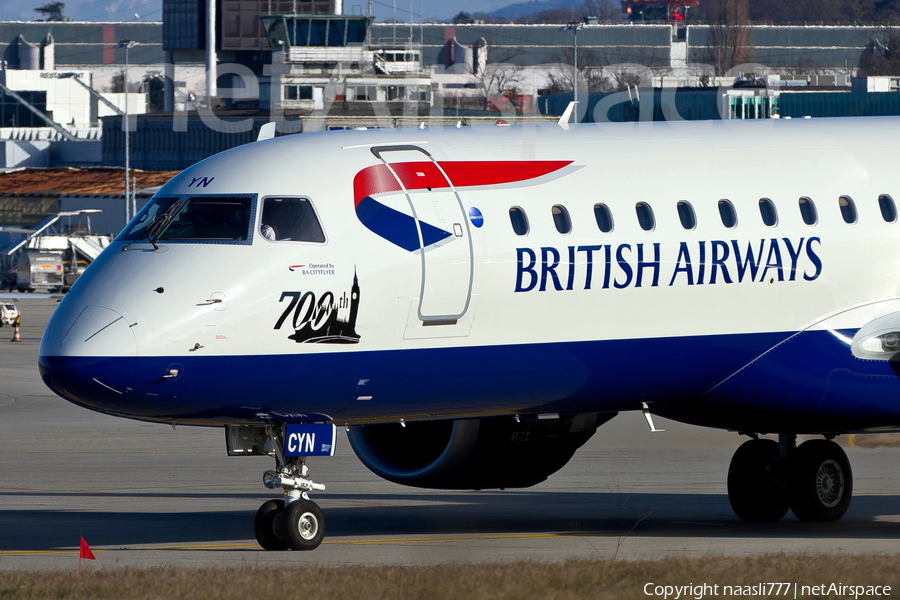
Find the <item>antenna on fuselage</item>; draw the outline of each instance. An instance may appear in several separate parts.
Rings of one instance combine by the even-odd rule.
[[[276,122],[268,122],[261,126],[258,134],[257,141],[260,141],[274,138],[275,134]]]
[[[574,111],[577,101],[571,101],[568,105],[560,118],[557,123],[561,127],[566,130],[570,129],[569,128],[569,121]]]

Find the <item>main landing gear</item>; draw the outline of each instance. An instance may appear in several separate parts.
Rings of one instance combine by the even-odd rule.
[[[325,486],[308,479],[309,470],[305,463],[305,457],[283,457],[279,437],[270,432],[274,442],[276,465],[276,469],[265,471],[263,478],[264,484],[271,489],[283,488],[284,498],[265,502],[257,512],[254,523],[255,536],[261,547],[267,550],[313,550],[321,544],[324,536],[324,518],[321,510],[317,504],[309,499],[308,492],[314,490],[323,491]]]
[[[795,435],[779,435],[779,441],[755,438],[740,446],[732,459],[728,474],[728,494],[731,505],[737,516],[746,521],[759,522],[780,520],[790,508],[799,520],[811,522],[837,521],[847,512],[852,496],[852,474],[849,461],[841,446],[827,439],[809,440],[797,447]]]

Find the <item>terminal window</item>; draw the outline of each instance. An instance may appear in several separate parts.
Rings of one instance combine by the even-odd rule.
[[[284,85],[283,100],[313,100],[313,86],[309,85]]]

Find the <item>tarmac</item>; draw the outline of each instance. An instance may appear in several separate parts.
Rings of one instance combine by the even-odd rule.
[[[848,514],[838,523],[812,524],[799,522],[790,514],[778,524],[746,524],[733,515],[726,494],[726,474],[733,451],[746,439],[735,433],[704,429],[656,419],[665,432],[651,433],[639,412],[620,415],[602,427],[569,464],[543,484],[524,490],[451,492],[410,488],[386,482],[364,469],[341,434],[336,457],[309,460],[313,479],[327,484],[327,490],[312,495],[325,512],[326,541],[314,552],[268,552],[259,548],[253,536],[253,519],[259,504],[275,495],[262,484],[262,472],[275,464],[268,457],[227,457],[222,429],[166,426],[116,418],[81,409],[52,394],[41,382],[36,365],[40,336],[57,300],[23,296],[18,301],[22,314],[21,343],[11,343],[12,327],[0,327],[0,570],[65,570],[77,568],[79,537],[85,537],[97,559],[84,565],[92,569],[175,566],[208,567],[323,565],[412,565],[530,560],[550,562],[572,559],[634,560],[665,557],[746,556],[775,553],[892,554],[900,553],[900,463],[897,450],[846,447],[854,470],[855,494]]]

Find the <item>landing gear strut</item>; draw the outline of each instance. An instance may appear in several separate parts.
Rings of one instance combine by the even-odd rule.
[[[837,521],[847,512],[852,496],[852,471],[846,455],[839,445],[829,440],[810,440],[797,447],[795,443],[796,437],[792,435],[781,435],[778,442],[756,438],[744,443],[736,452],[729,467],[728,480],[729,500],[736,515],[746,521],[776,521],[782,519],[789,507],[799,520],[812,522]]]
[[[316,503],[309,499],[308,492],[313,490],[324,491],[325,485],[308,480],[309,471],[304,457],[285,457],[282,452],[283,431],[278,431],[274,428],[267,428],[267,433],[272,442],[276,461],[276,469],[265,471],[263,478],[264,485],[271,489],[284,489],[284,499],[266,501],[257,512],[254,523],[255,536],[261,547],[267,550],[313,550],[320,545],[324,537],[324,518],[321,510]]]

